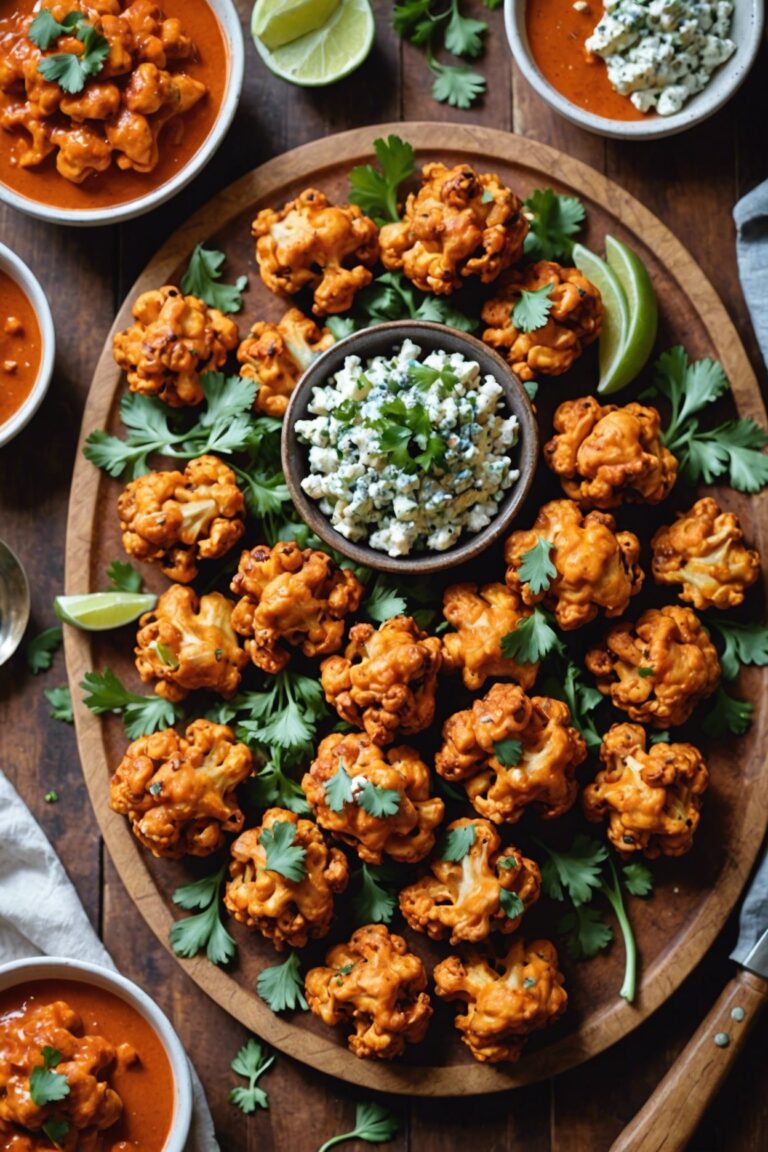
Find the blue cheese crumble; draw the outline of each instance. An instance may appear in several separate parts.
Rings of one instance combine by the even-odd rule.
[[[585,43],[586,50],[605,59],[610,83],[620,94],[629,96],[634,106],[643,113],[655,109],[662,116],[678,113],[688,97],[702,90],[709,81],[714,70],[732,55],[736,46],[729,38],[733,8],[730,0],[604,0],[605,13]]]
[[[309,471],[301,487],[315,501],[337,531],[350,541],[363,541],[392,557],[406,556],[413,550],[443,551],[455,544],[462,532],[477,533],[494,518],[503,495],[520,476],[509,457],[518,440],[519,425],[515,415],[504,415],[503,390],[492,375],[481,375],[479,364],[457,352],[433,351],[421,359],[421,348],[407,339],[392,357],[377,356],[363,366],[358,356],[347,356],[342,369],[323,386],[314,388],[308,410],[315,418],[295,422],[298,440],[309,445]]]

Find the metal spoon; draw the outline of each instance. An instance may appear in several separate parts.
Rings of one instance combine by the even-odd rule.
[[[17,556],[5,542],[0,539],[0,665],[4,664],[16,650],[22,638],[29,618],[30,608],[30,594],[26,574]]]

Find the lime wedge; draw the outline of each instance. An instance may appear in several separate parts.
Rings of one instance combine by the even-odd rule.
[[[651,354],[656,336],[658,321],[658,305],[655,291],[646,267],[634,251],[608,234],[605,239],[606,259],[609,267],[614,271],[622,286],[629,307],[629,325],[626,333],[621,366],[621,378],[629,382],[637,377]],[[599,388],[603,393],[610,390],[606,388]],[[612,390],[622,386],[617,384]]]
[[[359,66],[367,56],[373,44],[375,29],[373,14],[368,0],[342,0],[329,19],[319,28],[271,51],[258,35],[254,35],[254,45],[269,69],[283,79],[301,86],[324,86],[342,78]]]
[[[54,601],[54,610],[59,619],[87,631],[100,631],[116,628],[136,620],[139,616],[155,607],[157,600],[156,595],[114,591],[75,595],[65,595],[57,596]]]
[[[322,27],[329,19],[341,0],[256,0],[253,11],[251,27],[253,36],[258,38],[270,51],[278,48]]]
[[[604,308],[602,331],[599,338],[598,353],[600,375],[597,392],[608,393],[616,391],[629,383],[632,377],[627,377],[623,368],[625,344],[630,322],[628,302],[620,280],[611,267],[592,251],[577,242],[573,249],[572,257],[576,266],[600,291]]]

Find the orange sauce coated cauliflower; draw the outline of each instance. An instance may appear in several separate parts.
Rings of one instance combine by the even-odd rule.
[[[528,227],[520,199],[493,174],[478,174],[468,163],[449,168],[441,163],[429,163],[422,168],[423,182],[418,193],[409,195],[401,221],[384,225],[380,231],[381,261],[388,270],[402,269],[406,277],[420,290],[440,295],[453,293],[468,278],[476,276],[483,283],[491,282],[505,269],[521,258]]]
[[[570,630],[589,623],[602,609],[607,617],[620,616],[627,608],[630,598],[640,591],[645,576],[639,565],[640,541],[633,532],[616,530],[615,519],[609,514],[593,510],[585,515],[573,500],[555,500],[542,506],[531,530],[513,532],[505,544],[506,579],[509,586],[528,606],[542,602],[555,613],[559,629]],[[547,588],[534,592],[529,583],[520,579],[519,570],[524,556],[541,541],[550,544],[549,561],[556,571]]]
[[[464,958],[450,956],[437,965],[433,973],[437,995],[446,1000],[460,1000],[467,1005],[466,1013],[457,1016],[455,1023],[472,1055],[481,1062],[516,1061],[520,1056],[527,1036],[555,1022],[566,1009],[567,1001],[563,975],[558,969],[558,957],[554,946],[548,940],[537,940],[528,944],[516,937],[503,957],[485,956],[473,951]]]
[[[588,819],[597,822],[608,819],[607,837],[618,853],[627,858],[640,851],[649,858],[684,855],[692,848],[694,835],[699,822],[703,795],[708,785],[708,772],[700,752],[690,743],[656,743],[646,752],[646,733],[639,724],[614,724],[603,738],[600,755],[603,767],[582,793],[583,808]]]
[[[408,951],[405,940],[382,925],[376,924],[359,928],[348,941],[331,948],[326,957],[326,966],[311,969],[306,976],[305,991],[309,1009],[331,1027],[349,1021],[355,1028],[348,1041],[349,1048],[357,1056],[363,1058],[392,1059],[402,1053],[406,1043],[417,1043],[423,1039],[433,1010],[426,990],[427,975],[421,959]]]
[[[136,323],[114,335],[113,354],[118,366],[126,372],[130,391],[159,398],[172,407],[196,405],[205,399],[200,379],[205,372],[222,368],[229,352],[237,346],[238,327],[232,319],[195,296],[185,295],[175,286],[164,286],[159,289],[142,293],[131,308]]]
[[[291,649],[299,648],[305,656],[315,657],[338,651],[343,642],[345,617],[358,609],[364,593],[363,585],[350,570],[338,567],[328,554],[319,550],[301,549],[294,541],[284,541],[272,546],[260,545],[242,553],[237,573],[231,582],[231,590],[240,597],[232,615],[232,628],[246,639],[244,647],[252,662],[266,672],[277,673],[290,661]]]
[[[332,656],[321,664],[321,681],[328,703],[334,707],[342,719],[359,728],[364,728],[373,742],[381,746],[388,744],[398,736],[421,732],[430,725],[434,717],[437,676],[441,665],[441,641],[422,632],[412,617],[398,616],[385,621],[377,631],[371,624],[357,624],[350,631],[349,640],[343,656]]]
[[[207,856],[222,846],[228,833],[241,831],[244,819],[234,791],[252,772],[252,755],[246,745],[237,742],[232,728],[200,719],[189,724],[183,737],[171,728],[138,738],[129,745],[110,782],[110,808],[128,818],[136,838],[156,856],[177,859],[185,855]]]
[[[742,604],[746,589],[756,581],[760,573],[760,555],[743,544],[743,533],[738,516],[731,512],[723,512],[715,500],[708,497],[696,501],[687,513],[680,514],[673,524],[659,529],[652,538],[652,574],[657,584],[682,585],[678,596],[698,610],[712,608],[727,609]]]
[[[601,406],[595,398],[588,396],[560,404],[554,415],[555,436],[543,446],[543,456],[550,469],[558,475],[566,495],[586,507],[610,509],[625,503],[658,503],[668,495],[677,479],[677,460],[661,441],[660,417],[657,409],[632,402],[622,407],[610,405]]]
[[[244,831],[231,847],[230,878],[225,891],[224,903],[234,918],[271,941],[279,952],[287,946],[303,948],[309,940],[326,936],[333,918],[334,895],[346,889],[349,871],[346,857],[340,849],[328,847],[319,829],[311,820],[302,819],[287,809],[273,808],[265,811],[260,827]],[[295,829],[291,845],[302,849],[304,856],[298,869],[302,874],[300,879],[293,879],[267,867],[267,853],[261,842],[264,831],[274,834],[276,825],[288,824]]]
[[[344,735],[333,733],[321,741],[313,764],[302,780],[302,787],[318,824],[337,838],[353,847],[364,862],[379,864],[384,854],[400,862],[416,862],[428,855],[435,843],[434,831],[444,818],[444,802],[430,795],[430,771],[414,750],[406,746],[391,748],[385,752],[363,734],[351,733]],[[367,802],[364,790],[368,781],[374,786],[374,791],[390,793],[386,806],[389,814],[376,815],[367,808],[376,809],[376,797]],[[331,782],[343,769],[350,781],[346,800],[337,780],[335,787]]]
[[[529,381],[540,375],[559,375],[569,370],[587,346],[597,339],[601,331],[603,308],[600,291],[575,268],[569,268],[544,260],[505,273],[498,285],[493,298],[486,301],[482,309],[482,320],[489,326],[482,334],[483,341],[501,353],[520,380]],[[534,292],[543,290],[547,285],[551,286],[546,300],[552,303],[545,321],[540,327],[525,331],[514,324],[513,313],[523,291]]]
[[[606,633],[602,644],[588,652],[585,660],[588,670],[594,674],[597,688],[617,707],[626,711],[631,719],[660,728],[679,725],[686,721],[697,704],[711,695],[720,682],[720,666],[716,650],[706,630],[691,609],[678,606],[666,606],[661,609],[648,609],[635,623],[623,621],[611,627]]]
[[[164,574],[178,583],[189,583],[198,574],[197,559],[215,559],[227,553],[241,538],[245,530],[245,504],[233,471],[213,455],[205,455],[189,461],[183,472],[175,471],[150,472],[131,481],[120,495],[117,506],[124,548],[128,555],[143,561],[158,562]]]
[[[489,584],[479,587],[469,583],[448,586],[443,596],[443,615],[456,631],[445,633],[442,640],[443,670],[450,672],[460,669],[466,687],[473,691],[480,689],[488,677],[509,677],[526,689],[531,688],[536,680],[539,664],[519,664],[511,658],[503,656],[501,649],[501,639],[515,629],[520,621],[530,614],[530,610],[522,603],[520,596],[500,583]]]
[[[494,684],[486,696],[474,702],[471,708],[454,714],[443,725],[443,744],[435,759],[435,770],[445,779],[463,782],[470,802],[479,813],[496,824],[518,822],[527,806],[533,803],[544,820],[559,817],[573,805],[577,792],[575,769],[586,757],[586,744],[574,726],[566,703],[547,697],[529,697],[515,684]]]
[[[474,830],[474,840],[465,855],[456,862],[434,855],[430,861],[431,874],[400,890],[400,909],[409,926],[438,940],[450,937],[451,945],[463,941],[478,942],[487,938],[491,931],[510,933],[519,927],[524,913],[539,897],[541,878],[538,865],[511,846],[502,850],[499,836],[492,824],[486,820],[461,818],[446,826],[446,836],[459,830]]]
[[[320,329],[312,319],[307,317],[297,308],[289,309],[277,324],[260,321],[253,325],[248,336],[239,346],[237,356],[242,377],[255,380],[258,386],[253,407],[258,411],[276,418],[283,416],[299,378],[317,356],[335,342],[333,335],[327,328]]]
[[[376,263],[379,253],[377,225],[355,205],[334,206],[322,192],[309,188],[278,210],[262,209],[253,222],[251,231],[256,243],[256,256],[262,281],[273,293],[293,295],[307,286],[314,291],[313,311],[317,316],[343,312],[351,308],[356,293],[372,281],[371,267]]]

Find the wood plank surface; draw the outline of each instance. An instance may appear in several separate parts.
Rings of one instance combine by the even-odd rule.
[[[735,198],[768,176],[764,129],[768,118],[768,50],[765,44],[753,72],[734,101],[704,125],[671,140],[647,144],[607,143],[557,119],[513,70],[504,42],[502,16],[477,2],[463,6],[492,25],[485,67],[490,79],[487,100],[464,113],[431,102],[429,76],[419,51],[399,43],[389,27],[390,5],[376,2],[377,44],[365,69],[330,89],[297,90],[268,75],[249,47],[244,98],[232,131],[212,165],[171,205],[120,228],[86,232],[46,226],[0,207],[0,238],[30,263],[50,297],[59,339],[55,384],[33,423],[0,454],[0,533],[23,558],[34,596],[30,635],[53,623],[51,599],[62,587],[67,498],[81,412],[98,353],[119,302],[142,267],[181,221],[240,175],[285,149],[343,129],[401,119],[449,120],[504,129],[559,147],[613,178],[655,212],[686,245],[715,286],[735,322],[763,387],[767,384],[737,280],[731,212]],[[0,764],[30,805],[62,857],[92,919],[123,972],[146,987],[170,1015],[203,1079],[224,1152],[313,1152],[326,1137],[351,1127],[359,1092],[281,1056],[261,1083],[270,1093],[270,1110],[247,1119],[227,1102],[234,1079],[227,1066],[248,1033],[197,989],[151,934],[102,852],[97,826],[87,799],[72,731],[49,717],[43,689],[65,682],[61,653],[50,672],[32,678],[20,654],[0,670]],[[590,1062],[555,1079],[493,1098],[454,1102],[387,1100],[402,1118],[402,1133],[387,1147],[399,1152],[461,1152],[476,1147],[492,1152],[600,1152],[607,1149],[671,1064],[733,971],[726,958],[736,936],[732,917],[706,958],[678,992],[635,1033]],[[764,1022],[751,1036],[732,1075],[702,1121],[690,1145],[694,1152],[760,1152],[768,1146],[768,1049]],[[42,796],[53,786],[61,795],[58,805],[46,805]],[[246,29],[250,4],[237,2]],[[355,1142],[343,1146],[357,1152],[369,1146]]]

